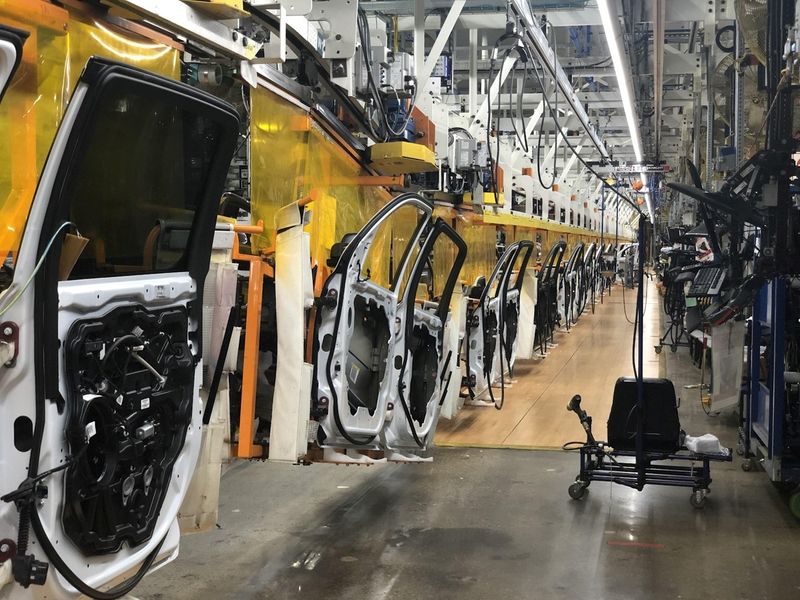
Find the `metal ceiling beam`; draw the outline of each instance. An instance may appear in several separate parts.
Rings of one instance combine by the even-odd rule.
[[[478,136],[482,127],[488,125],[488,116],[490,107],[489,102],[493,104],[496,100],[501,88],[519,58],[515,54],[509,56],[504,60],[499,72],[491,83],[488,95],[484,95],[480,107],[476,113],[470,127],[470,133],[474,136]]]
[[[414,0],[414,35],[413,42],[415,69],[415,73],[422,73],[424,69],[425,47],[425,0]]]
[[[511,7],[518,17],[525,25],[524,35],[544,67],[555,80],[564,97],[581,122],[591,141],[601,154],[607,154],[600,138],[595,131],[583,106],[577,97],[571,83],[556,57],[538,23],[535,23],[527,0],[512,0]]]
[[[577,92],[576,97],[580,103],[589,104],[590,109],[598,108],[597,106],[607,107],[612,106],[623,106],[618,91],[605,91],[601,92]],[[693,92],[690,90],[672,90],[664,100],[664,107],[671,106],[691,105],[693,98]],[[523,94],[522,100],[525,105],[529,107],[536,107],[542,100],[542,92],[527,92]],[[485,100],[486,94],[479,95],[479,100]],[[561,98],[559,95],[559,108],[564,107],[561,103]],[[497,98],[495,94],[493,98],[496,105]],[[548,96],[553,104],[552,96]],[[504,92],[504,99],[508,94]],[[516,102],[516,92],[514,98]]]
[[[443,25],[437,36],[425,61],[422,71],[418,73],[417,89],[424,93],[427,84],[431,74],[441,54],[451,35],[457,21],[467,0],[454,0]]]
[[[583,137],[581,141],[575,149],[575,152],[571,155],[558,178],[560,182],[565,182],[567,179],[573,167],[577,161],[578,155],[582,152],[583,146]],[[580,176],[580,173],[577,174]]]
[[[564,67],[566,71],[570,72],[574,78],[576,76],[583,77],[608,78],[616,77],[612,67],[604,67],[575,65]],[[469,71],[469,61],[466,59],[456,58],[453,62],[453,70],[457,73],[463,73]],[[478,72],[484,75],[488,72],[490,65],[490,61],[486,60],[478,60],[476,65]]]
[[[379,12],[387,14],[406,15],[414,14],[409,0],[372,0],[360,2],[360,7],[369,12]],[[504,12],[506,7],[506,0],[467,0],[465,8],[467,12],[478,12],[482,13],[489,12]],[[531,7],[538,10],[552,9],[557,4],[563,10],[568,9],[572,10],[585,8],[588,4],[587,0],[560,0],[556,3],[552,0],[530,0]],[[440,11],[449,9],[453,0],[426,0],[426,7],[428,11]]]
[[[654,110],[655,146],[657,156],[660,151],[660,144],[662,117],[662,106],[664,63],[665,4],[665,0],[652,0],[651,6],[654,22],[654,48],[653,52],[654,84]]]
[[[596,92],[596,94],[607,94],[606,96],[594,95],[580,99],[584,104],[588,104],[590,111],[602,110],[612,108],[623,108],[622,101],[616,92]],[[676,91],[670,91],[666,98],[662,98],[662,112],[668,109],[688,109],[692,104],[692,92]],[[542,93],[530,92],[522,95],[522,107],[527,111],[536,109],[542,101]],[[497,92],[492,88],[492,111],[496,110],[497,102]],[[486,103],[486,94],[478,94],[478,102]],[[507,110],[508,101],[500,110]],[[587,115],[587,118],[594,122],[594,117]],[[460,96],[455,96],[454,100],[460,101]],[[506,98],[508,94],[504,93],[502,97]],[[579,118],[578,122],[582,128],[582,124]],[[513,99],[516,101],[516,94]]]

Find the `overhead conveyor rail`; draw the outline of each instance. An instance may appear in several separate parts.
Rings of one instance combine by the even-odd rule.
[[[597,133],[564,70],[562,66],[558,61],[554,50],[547,41],[546,37],[538,23],[536,23],[529,2],[525,0],[511,0],[511,9],[524,25],[522,35],[529,41],[530,45],[536,52],[536,57],[547,70],[551,78],[555,80],[561,93],[566,100],[574,114],[579,120],[584,130],[602,158],[608,158],[609,154],[604,144]]]

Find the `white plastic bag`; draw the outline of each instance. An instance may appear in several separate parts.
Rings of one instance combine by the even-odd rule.
[[[728,454],[728,449],[722,446],[718,438],[712,434],[708,433],[698,437],[686,435],[684,443],[687,449],[698,454]]]

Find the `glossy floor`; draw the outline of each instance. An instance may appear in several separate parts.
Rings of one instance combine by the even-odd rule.
[[[557,451],[439,448],[432,464],[353,467],[319,465],[304,467],[263,463],[240,463],[224,476],[218,529],[183,538],[179,559],[145,579],[133,594],[142,599],[265,599],[400,600],[587,599],[610,600],[666,599],[711,600],[800,598],[800,525],[789,513],[785,500],[761,471],[743,473],[738,456],[732,464],[714,465],[712,493],[703,512],[690,507],[688,490],[650,487],[641,492],[597,482],[583,501],[571,501],[566,492],[578,469],[576,454]],[[683,387],[700,382],[684,348],[677,354],[665,354],[667,375],[674,380],[682,401],[679,411],[683,428],[695,435],[711,430],[728,445],[736,445],[736,421],[732,415],[707,417],[700,408],[697,390]]]

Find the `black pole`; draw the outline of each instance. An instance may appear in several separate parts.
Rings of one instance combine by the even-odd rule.
[[[602,266],[605,264],[604,251],[605,215],[606,205],[606,198],[605,185],[603,185],[601,189],[601,229],[600,250],[598,264],[601,267],[599,275],[602,279],[604,276]],[[603,281],[603,286],[601,290],[600,302],[603,303],[605,288],[605,281]]]
[[[203,425],[209,424],[212,414],[219,388],[232,337],[232,333],[239,318],[239,310],[237,306],[233,306],[230,310],[214,371],[203,416]]]
[[[618,264],[617,260],[619,249],[619,218],[620,200],[618,196],[616,204],[615,238],[614,261],[613,260],[614,268],[614,276],[612,282],[616,280],[618,268]],[[618,191],[618,186],[616,188]]]
[[[637,293],[636,318],[635,317],[636,329],[635,334],[637,339],[636,358],[637,365],[636,370],[637,400],[636,445],[637,489],[641,491],[645,485],[646,475],[646,466],[644,452],[644,414],[645,408],[643,368],[644,364],[643,353],[644,344],[643,335],[644,307],[644,264],[646,255],[645,250],[645,216],[641,213],[638,222],[638,256],[639,260],[637,272],[639,281]]]
[[[605,195],[606,197],[605,190],[605,185],[601,189],[601,233],[600,239],[601,245],[601,250],[604,242],[604,217],[606,200]]]
[[[767,122],[766,148],[784,152],[787,161],[794,145],[792,109],[792,85],[781,85],[785,63],[783,56],[783,48],[788,28],[795,20],[795,0],[775,0],[768,3],[767,20],[767,77],[769,106],[771,107]],[[790,211],[792,203],[787,174],[782,174],[777,180],[777,215],[781,215],[774,220],[774,237],[770,240],[773,247],[779,251],[775,253],[775,265],[780,272],[786,269],[789,255],[785,250],[790,247],[789,219],[785,217]]]

